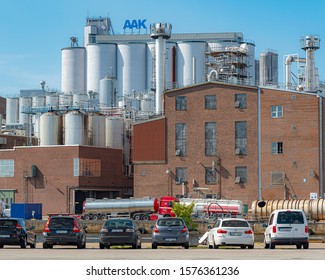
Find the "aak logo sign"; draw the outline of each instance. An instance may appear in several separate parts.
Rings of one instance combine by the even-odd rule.
[[[137,20],[127,20],[125,21],[123,29],[125,30],[126,29],[139,29],[144,28],[142,29],[147,29],[146,24],[145,26],[146,19],[140,20],[141,19]]]

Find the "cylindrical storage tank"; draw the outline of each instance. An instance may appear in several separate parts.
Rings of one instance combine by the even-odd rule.
[[[100,86],[99,99],[99,103],[101,108],[110,107],[115,107],[117,106],[116,101],[116,80],[112,78],[108,77],[104,77],[106,78],[100,80]]]
[[[107,117],[106,120],[106,129],[105,127],[106,134],[106,138],[105,136],[106,142],[106,146],[112,148],[117,148],[122,149],[123,147],[123,142],[124,126],[124,122],[122,118]]]
[[[119,97],[131,94],[133,89],[134,91],[139,92],[146,90],[146,43],[125,43],[121,44],[118,44],[117,59],[117,65],[118,95]]]
[[[143,112],[148,112],[146,113],[153,112],[155,111],[155,104],[154,100],[147,98],[145,98],[141,100],[140,106],[140,110]]]
[[[105,121],[106,117],[104,115],[94,114],[90,114],[88,117],[88,144],[94,146],[104,147],[106,146],[105,137]]]
[[[64,144],[67,145],[86,145],[87,143],[87,126],[86,115],[78,111],[69,111],[71,112],[67,112],[64,116]]]
[[[32,99],[32,107],[35,108],[45,108],[46,106],[46,97],[44,96],[33,96]]]
[[[18,123],[19,111],[19,99],[17,98],[6,98],[6,124],[9,124]]]
[[[24,112],[30,111],[32,106],[32,98],[30,97],[20,97],[19,100],[19,123],[22,124],[26,124],[30,123],[29,117],[30,119],[30,114]]]
[[[177,84],[180,86],[185,86],[205,82],[206,78],[205,79],[206,73],[206,50],[207,46],[206,42],[201,42],[197,41],[195,42],[188,41],[184,42],[178,42],[177,63]]]
[[[116,77],[116,44],[94,44],[86,46],[87,52],[87,91],[91,91],[99,93],[100,87],[99,89],[100,80],[104,78],[108,75],[112,77]],[[123,79],[123,76],[120,78]]]
[[[59,95],[59,108],[60,110],[64,110],[71,109],[73,105],[73,94],[63,94]]]
[[[75,93],[77,94],[73,94],[73,103],[72,107],[75,108],[82,108],[80,109],[86,108],[88,107],[88,103],[89,99],[88,95],[85,93]]]
[[[250,42],[248,42],[244,45],[247,45],[248,51],[248,61],[249,63],[247,67],[247,72],[248,80],[247,84],[255,86],[256,84],[256,78],[255,59],[255,44]],[[278,84],[277,78],[277,74],[276,77],[276,84]],[[278,68],[277,64],[276,67],[277,68]],[[274,66],[275,68],[275,65]],[[278,69],[277,70],[278,72]]]
[[[53,112],[49,112],[42,114],[40,117],[40,129],[39,133],[40,143],[41,146],[48,145],[61,145],[62,143],[62,120],[61,116]]]
[[[261,86],[278,85],[278,54],[274,52],[264,52],[260,54],[260,61],[259,78],[260,80],[259,85]]]
[[[39,138],[40,136],[40,119],[41,115],[40,113],[36,113],[38,114],[32,115],[32,133],[34,136]]]
[[[58,110],[59,108],[59,95],[57,94],[49,94],[51,95],[46,95],[46,108],[50,110]]]
[[[63,48],[61,51],[62,57],[61,80],[61,91],[64,93],[82,93],[86,92],[86,49],[83,47],[70,47],[68,48]]]
[[[325,220],[325,199],[316,199],[312,200],[308,199],[294,199],[290,200],[264,200],[265,206],[260,208],[259,203],[262,201],[252,201],[252,219],[267,219],[274,210],[283,209],[299,209],[304,211],[310,219],[318,221],[319,220]]]

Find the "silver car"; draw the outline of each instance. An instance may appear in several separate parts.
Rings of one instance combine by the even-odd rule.
[[[162,218],[158,219],[155,225],[152,230],[152,249],[157,249],[158,246],[182,246],[186,249],[189,249],[189,232],[187,226],[182,218],[174,217]]]

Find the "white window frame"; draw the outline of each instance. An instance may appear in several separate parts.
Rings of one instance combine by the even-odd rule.
[[[274,118],[283,118],[283,106],[279,105],[277,106],[271,106],[271,117]]]

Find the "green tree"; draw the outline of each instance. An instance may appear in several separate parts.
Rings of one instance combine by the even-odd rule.
[[[173,211],[176,215],[178,217],[182,217],[185,222],[189,230],[192,231],[196,230],[198,226],[196,222],[193,219],[192,214],[194,206],[194,202],[188,205],[184,204],[185,203],[174,202],[173,205]]]

